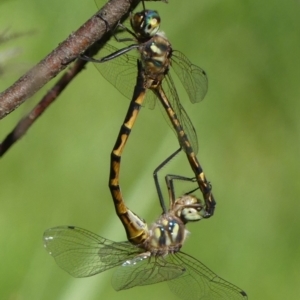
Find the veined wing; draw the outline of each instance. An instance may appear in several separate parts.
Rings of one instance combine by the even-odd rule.
[[[181,104],[173,81],[170,73],[169,73],[162,82],[162,86],[165,93],[172,107],[175,112],[182,127],[185,133],[186,134],[195,154],[199,153],[198,152],[198,141],[197,134],[193,125],[192,122]],[[164,112],[164,109],[162,109],[164,115],[172,129],[175,131],[173,127],[170,123],[169,119]],[[181,142],[179,136],[179,142],[183,147],[184,151],[186,151],[183,144]],[[177,132],[174,133],[178,136]]]
[[[135,247],[128,242],[114,242],[104,238],[82,228],[70,226],[60,226],[46,230],[43,237],[44,245],[46,249],[60,267],[75,277],[86,277],[94,275],[121,264],[128,259],[131,259],[141,252],[141,249]]]
[[[194,103],[199,102],[204,99],[208,89],[208,81],[207,76],[205,71],[199,67],[191,63],[185,55],[179,51],[173,51],[172,59],[171,62],[173,69],[181,81],[188,95],[191,102]]]
[[[137,62],[138,56],[123,54],[109,61],[101,63],[94,63],[95,66],[105,79],[118,89],[126,98],[131,99],[136,80],[137,74]],[[105,57],[119,50],[111,45],[109,44],[105,44],[94,58],[97,59]]]
[[[117,268],[112,278],[112,285],[116,291],[127,289],[138,286],[148,285],[170,280],[175,278],[183,274],[184,270],[181,266],[177,265],[172,262],[167,262],[163,256],[154,257],[149,255],[148,253],[145,253],[123,263],[123,265]]]
[[[123,54],[103,63],[94,63],[95,66],[105,79],[109,82],[115,87],[127,98],[131,100],[134,88],[136,83],[137,71],[137,60],[140,56],[137,50],[133,49],[130,53],[134,53],[137,55]],[[109,44],[105,44],[94,58],[97,59],[105,57],[119,50],[115,47]],[[152,110],[155,106],[156,98],[151,92],[147,91],[143,106],[147,106]]]
[[[100,63],[94,63],[95,66],[105,79],[117,88],[123,95],[129,99],[131,99],[136,80],[137,72],[137,60],[139,55],[134,56],[125,53],[106,62]],[[169,100],[184,130],[188,137],[194,152],[198,153],[198,142],[196,133],[192,123],[180,102],[176,89],[170,74],[169,74],[163,79],[162,84],[163,88],[170,99]],[[118,49],[106,43],[95,58],[104,57],[119,50]],[[143,104],[151,109],[155,108],[156,98],[153,92],[147,91],[146,96]],[[163,109],[163,113],[169,124],[171,124]],[[173,126],[171,126],[172,130]],[[175,132],[176,136],[177,132]]]
[[[187,271],[183,275],[168,282],[170,288],[180,299],[187,300],[193,299],[202,300],[235,300],[248,299],[248,298],[245,292],[236,286],[219,277],[199,261],[185,253],[179,252],[174,255],[167,256],[166,259],[172,263],[179,265]]]

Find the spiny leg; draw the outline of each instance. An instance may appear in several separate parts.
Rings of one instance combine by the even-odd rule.
[[[159,183],[157,173],[168,163],[183,149],[181,147],[178,149],[168,157],[154,170],[153,174],[154,180],[158,195],[160,204],[164,214],[165,213],[167,212],[167,209],[165,205],[165,201],[164,201]]]
[[[175,180],[186,181],[195,183],[197,181],[195,177],[189,178],[191,177],[180,176],[182,175],[166,174],[165,179],[168,191],[169,197],[169,208],[173,208],[175,204],[176,198],[175,192],[174,183]],[[182,151],[181,147],[178,149],[169,156],[154,170],[153,174],[154,180],[159,198],[160,204],[162,208],[164,214],[166,214],[168,210],[167,210],[166,206],[161,190],[158,178],[158,172],[175,157],[178,153]],[[184,194],[188,195],[194,192],[199,189],[199,185],[198,187]]]
[[[165,177],[165,179],[169,195],[170,203],[170,207],[172,207],[176,198],[174,184],[174,180],[177,180],[191,182],[196,182],[196,178],[195,177],[189,178],[191,177],[180,176],[182,175],[167,174]],[[196,188],[184,194],[186,195],[190,194],[199,189],[199,187]]]

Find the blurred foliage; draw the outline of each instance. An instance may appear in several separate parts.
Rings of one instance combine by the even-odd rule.
[[[214,218],[187,226],[192,234],[182,249],[200,260],[222,277],[244,289],[251,299],[299,299],[298,273],[300,244],[299,239],[299,169],[299,80],[300,76],[299,59],[300,34],[299,1],[219,1],[215,0],[191,1],[170,0],[168,5],[157,2],[147,2],[147,7],[159,10],[162,18],[162,29],[166,32],[174,47],[184,53],[195,63],[207,71],[209,78],[209,92],[203,103],[194,106],[187,101],[182,87],[178,86],[181,99],[197,130],[199,141],[199,158],[213,187],[218,204]],[[175,299],[165,283],[116,293],[110,285],[111,271],[86,279],[73,279],[58,267],[42,247],[42,233],[47,228],[59,225],[76,225],[98,233],[113,240],[125,240],[125,234],[120,222],[115,215],[107,185],[108,180],[110,152],[129,103],[90,65],[61,96],[25,136],[1,159],[0,178],[0,247],[1,251],[0,286],[1,299],[19,300],[36,299],[136,299],[139,295],[143,299]],[[37,34],[10,42],[10,47],[22,47],[22,54],[14,59],[14,64],[33,66],[97,10],[93,1],[51,1],[1,1],[0,32],[8,28],[13,32],[36,30]],[[125,150],[122,162],[121,186],[129,207],[150,222],[156,218],[160,212],[152,178],[153,169],[178,146],[176,140],[159,111],[142,110]],[[42,96],[54,81],[1,122],[0,139],[2,140],[18,121]],[[168,172],[191,176],[185,156],[181,155],[163,170],[161,178]],[[21,76],[24,70],[15,69],[1,75],[0,82],[1,92]]]

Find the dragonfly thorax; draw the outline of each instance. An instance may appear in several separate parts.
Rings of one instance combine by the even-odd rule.
[[[139,48],[140,53],[145,75],[147,79],[153,79],[156,83],[160,83],[168,72],[171,62],[171,56],[172,52],[171,45],[166,38],[160,35],[156,35],[145,43]],[[152,88],[150,86],[146,88]]]
[[[145,250],[149,251],[152,255],[161,256],[172,253],[178,252],[182,246],[188,233],[182,221],[170,213],[163,215],[154,223],[149,231],[149,237],[145,242],[143,246]]]
[[[135,33],[137,38],[140,40],[145,39],[149,39],[149,38],[154,36],[158,31],[160,26],[160,17],[157,11],[149,10],[144,10],[144,11],[136,13],[132,16],[130,20],[131,22],[131,26]]]

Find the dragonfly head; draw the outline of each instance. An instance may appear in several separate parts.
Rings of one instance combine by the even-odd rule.
[[[144,11],[133,14],[131,18],[131,25],[138,38],[149,38],[154,36],[158,31],[160,27],[160,17],[157,11],[149,10],[144,10]]]
[[[199,199],[194,196],[190,195],[185,195],[181,197],[177,199],[176,198],[173,208],[173,210],[176,216],[180,218],[183,222],[185,224],[188,222],[193,222],[198,221],[204,218],[205,214],[205,212],[204,208]]]
[[[152,255],[159,256],[163,256],[167,254],[174,253],[179,251],[187,236],[188,232],[180,218],[178,218],[171,213],[167,213],[162,215],[151,227],[149,231],[149,235],[143,246],[144,249],[151,252]]]

